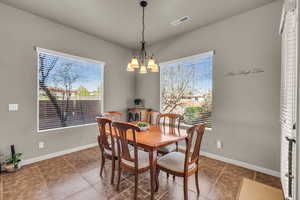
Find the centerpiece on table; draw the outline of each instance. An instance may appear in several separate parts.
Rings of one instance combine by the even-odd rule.
[[[139,122],[135,125],[139,127],[141,131],[147,131],[150,127],[149,123],[145,122]]]

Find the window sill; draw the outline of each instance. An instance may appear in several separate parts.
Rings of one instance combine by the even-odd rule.
[[[39,134],[52,132],[63,130],[68,129],[82,127],[97,125],[96,121],[95,123],[86,124],[80,125],[71,126],[67,127],[56,128],[44,130],[39,130],[37,131]]]

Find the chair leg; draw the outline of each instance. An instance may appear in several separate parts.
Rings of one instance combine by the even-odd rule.
[[[198,178],[198,168],[195,174],[195,180],[197,192],[198,197],[200,193]]]
[[[118,177],[117,190],[118,192],[119,190],[119,188],[121,176],[122,169],[120,165],[120,162],[119,164]]]
[[[188,200],[188,177],[186,176],[184,176],[184,200]]]
[[[159,188],[159,176],[160,170],[161,169],[157,168],[156,175],[156,185],[155,192],[157,192]]]
[[[173,181],[175,181],[175,175],[173,175]]]
[[[103,170],[105,163],[105,158],[102,154],[101,164],[100,175],[102,177]]]
[[[167,173],[167,179],[169,179],[169,173]]]
[[[138,188],[138,173],[136,173],[135,176],[135,186],[134,199],[137,200]]]
[[[112,168],[111,172],[112,170],[111,177],[111,184],[113,185],[114,184],[114,180],[115,168],[115,160],[116,159],[112,158]]]

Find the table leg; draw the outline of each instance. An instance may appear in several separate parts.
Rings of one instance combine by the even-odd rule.
[[[151,200],[154,200],[154,194],[156,186],[155,187],[156,183],[156,180],[155,182],[156,176],[156,171],[157,155],[157,150],[155,149],[150,151],[149,152],[150,171],[151,187]]]

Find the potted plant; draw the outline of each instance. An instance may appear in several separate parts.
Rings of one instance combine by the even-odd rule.
[[[145,131],[149,129],[149,123],[145,122],[139,122],[136,124],[140,129],[141,131]]]
[[[143,100],[141,99],[134,99],[134,101],[135,107],[140,108],[144,107],[143,102]]]
[[[6,160],[3,167],[4,171],[9,172],[13,172],[17,171],[20,167],[20,165],[22,153],[16,153],[15,150],[14,145],[11,145],[11,155]]]

